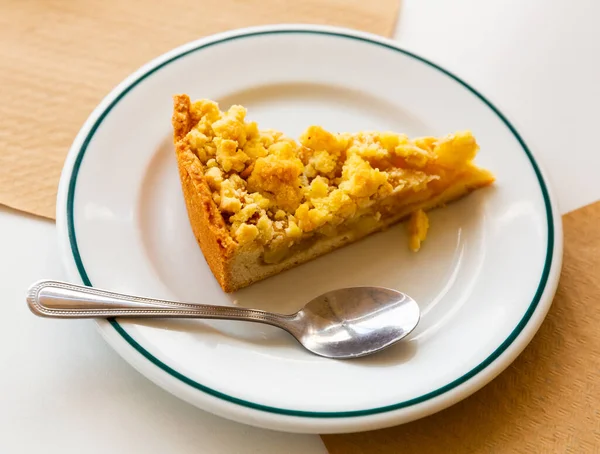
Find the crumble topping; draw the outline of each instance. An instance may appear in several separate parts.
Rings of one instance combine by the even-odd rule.
[[[408,223],[408,230],[410,235],[409,242],[409,247],[414,251],[419,251],[421,244],[426,238],[429,227],[429,221],[427,215],[421,208],[412,213],[411,217]]]
[[[345,222],[359,228],[369,228],[383,216],[393,214],[395,206],[418,202],[432,196],[453,176],[469,166],[479,149],[470,131],[460,132],[441,138],[428,137],[409,139],[406,135],[387,132],[330,133],[319,126],[311,126],[300,136],[299,143],[274,130],[259,130],[256,123],[246,121],[246,108],[236,105],[222,113],[214,101],[200,100],[192,103],[191,116],[196,123],[185,139],[204,167],[205,178],[213,193],[213,200],[219,207],[234,239],[240,244],[257,241],[265,246],[264,261],[272,262],[278,261],[295,242],[316,234],[335,235],[337,226]],[[425,213],[420,210],[414,213],[409,224],[411,235],[410,247],[416,251],[426,236],[428,221]]]

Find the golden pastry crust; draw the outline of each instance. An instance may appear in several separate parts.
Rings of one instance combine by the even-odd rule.
[[[183,140],[192,127],[193,119],[190,111],[191,101],[187,95],[179,95],[174,98],[174,111],[172,120],[174,132],[174,142],[182,189],[190,223],[195,237],[211,270],[225,292],[231,292],[235,290],[231,282],[230,275],[231,261],[237,245],[232,239],[227,229],[222,215],[212,197],[212,193],[206,181],[200,160],[193,152],[187,142]]]
[[[410,225],[410,248],[417,250],[426,235],[428,221],[424,211],[457,199],[474,189],[493,183],[493,174],[475,166],[472,161],[479,148],[470,132],[462,132],[439,139],[428,137],[411,140],[404,135],[386,132],[365,132],[350,134],[332,134],[317,126],[310,126],[297,143],[274,130],[259,131],[256,124],[245,120],[246,110],[240,106],[234,106],[222,113],[214,102],[207,100],[192,102],[187,95],[175,95],[172,121],[176,153],[183,193],[191,226],[208,264],[224,291],[231,292],[305,262],[402,220],[416,212]]]

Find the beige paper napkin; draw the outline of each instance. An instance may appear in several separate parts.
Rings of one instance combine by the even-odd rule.
[[[82,1],[48,0],[0,0],[0,88],[2,95],[0,105],[0,204],[53,219],[58,181],[64,158],[78,130],[98,102],[122,79],[141,65],[171,48],[209,34],[246,26],[275,23],[312,23],[344,26],[389,36],[393,32],[400,0],[180,0],[161,1],[141,0],[88,0]]]
[[[491,383],[469,398],[442,412],[415,422],[385,430],[353,434],[321,436],[331,454],[413,454],[565,453],[584,454],[600,453],[600,272],[600,201],[564,216],[565,245],[564,265],[558,292],[548,316],[532,342],[510,367]]]

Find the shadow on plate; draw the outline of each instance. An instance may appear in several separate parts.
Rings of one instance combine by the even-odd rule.
[[[209,321],[201,320],[179,319],[157,319],[155,320],[142,320],[136,321],[136,325],[149,327],[155,329],[183,333],[202,339],[202,337],[214,339],[216,337],[231,339],[246,343],[250,346],[255,345],[266,346],[276,348],[287,345],[296,348],[297,342],[292,336],[283,330],[266,325],[262,325],[233,321],[213,320]],[[251,327],[268,329],[268,334],[261,329],[238,329],[245,325]]]
[[[369,356],[348,360],[361,367],[368,366],[380,367],[385,366],[396,366],[408,362],[415,356],[418,349],[418,342],[414,340],[407,341],[401,341],[393,345],[378,353]]]
[[[239,324],[234,321],[227,321],[211,320],[211,321],[179,319],[164,320],[142,320],[136,321],[137,325],[149,327],[155,329],[178,332],[200,337],[207,338],[216,336],[236,340],[247,344],[250,349],[254,346],[259,346],[278,349],[283,347],[297,349],[313,355],[306,350],[288,333],[283,330],[273,327],[262,325],[270,330],[267,336],[261,330],[235,331],[225,328],[232,324]],[[404,363],[412,359],[416,355],[418,341],[413,340],[399,342],[376,354],[365,357],[348,360],[342,360],[361,366],[372,366],[376,367],[393,366]],[[219,329],[218,325],[223,325],[223,329]]]

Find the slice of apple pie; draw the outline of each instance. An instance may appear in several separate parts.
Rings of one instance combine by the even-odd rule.
[[[409,217],[410,248],[417,251],[427,232],[428,221],[425,211],[457,199],[475,189],[491,184],[495,179],[490,172],[477,167],[473,162],[479,146],[470,132],[457,132],[442,138],[426,137],[410,139],[403,134],[371,131],[335,134],[311,125],[297,142],[274,130],[259,130],[256,123],[246,121],[246,108],[235,105],[223,113],[215,102],[208,100],[191,101],[187,95],[176,95],[174,99],[173,127],[176,153],[183,192],[192,229],[210,268],[225,292],[231,292],[327,253]]]

